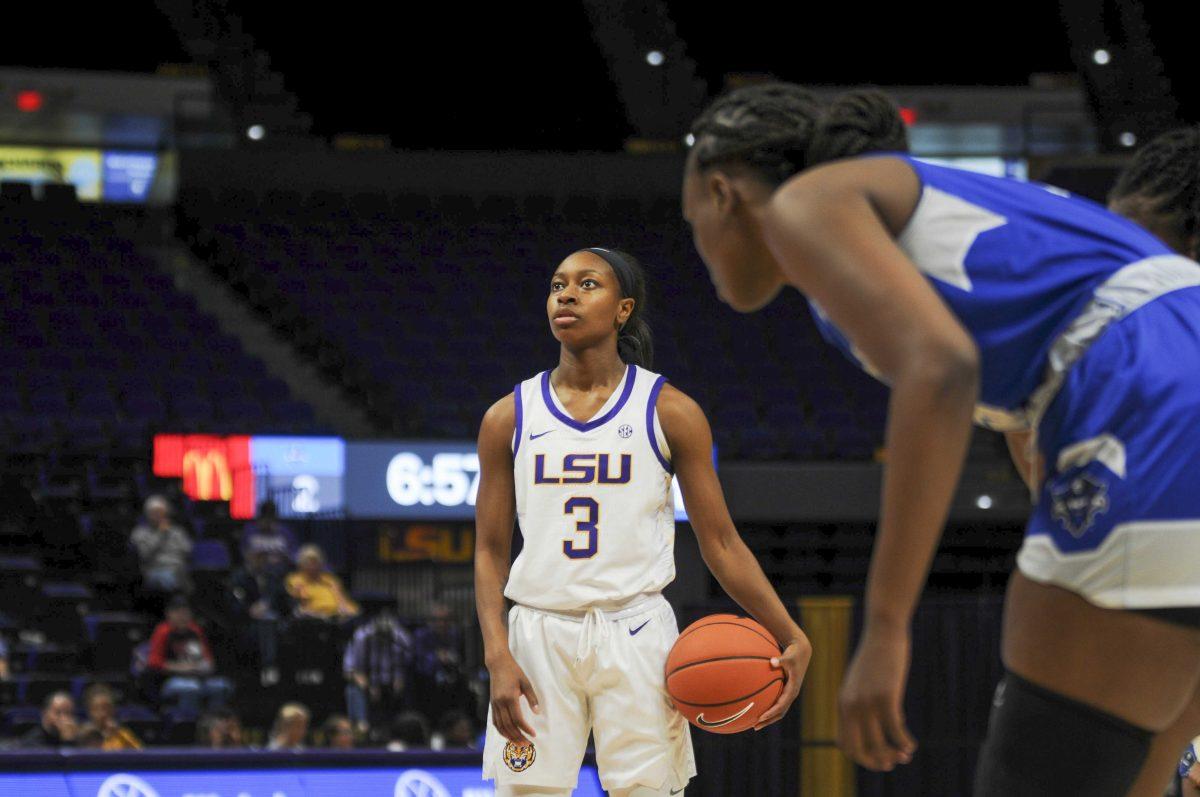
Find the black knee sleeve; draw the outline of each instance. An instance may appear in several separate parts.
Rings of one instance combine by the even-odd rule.
[[[975,797],[1123,797],[1134,782],[1147,755],[1153,734],[1111,715],[1035,685],[1009,672],[997,688],[985,742],[981,751],[975,778]]]

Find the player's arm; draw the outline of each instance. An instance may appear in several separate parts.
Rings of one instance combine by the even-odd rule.
[[[788,675],[784,690],[775,704],[762,715],[756,729],[782,718],[798,692],[812,653],[809,639],[791,617],[766,577],[754,555],[743,542],[729,514],[712,461],[712,438],[710,426],[701,409],[692,399],[666,384],[658,397],[657,410],[671,453],[671,459],[705,563],[726,592],[756,620],[770,631],[785,652],[780,661],[772,663],[783,667]]]
[[[475,589],[478,615],[484,646],[485,662],[490,674],[493,724],[507,739],[524,742],[535,735],[522,716],[519,699],[523,693],[533,709],[537,710],[538,701],[531,685],[513,657],[509,648],[504,590],[509,575],[512,537],[516,510],[511,444],[515,423],[515,400],[511,394],[492,406],[483,417],[478,442],[480,473],[476,506]]]
[[[881,513],[866,587],[864,631],[842,689],[840,744],[859,764],[885,771],[909,759],[916,746],[904,724],[902,701],[910,657],[910,624],[964,464],[979,387],[980,360],[974,341],[893,238],[911,216],[921,189],[913,168],[897,159],[872,158],[835,163],[801,174],[774,194],[762,218],[764,238],[790,283],[817,302],[891,387],[886,435],[888,460],[884,475]]]

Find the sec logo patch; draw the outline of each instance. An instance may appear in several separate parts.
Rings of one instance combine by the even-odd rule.
[[[633,430],[631,426],[627,424],[624,424],[619,427],[618,432],[619,436],[624,439],[629,438],[633,434]]]
[[[536,749],[532,743],[521,744],[509,741],[504,747],[502,757],[507,767],[514,772],[521,772],[529,768],[534,762],[536,758]]]

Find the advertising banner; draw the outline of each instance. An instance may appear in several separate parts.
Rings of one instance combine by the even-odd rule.
[[[483,781],[479,766],[407,768],[232,770],[94,772],[59,774],[0,774],[0,797],[36,795],[46,797],[342,797],[350,793],[358,797],[494,797],[493,783]],[[574,794],[578,797],[603,797],[595,767],[584,765]]]

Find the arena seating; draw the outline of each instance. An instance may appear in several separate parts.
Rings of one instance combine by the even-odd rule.
[[[473,437],[484,410],[519,380],[556,363],[557,350],[545,320],[544,303],[554,265],[573,250],[594,244],[623,248],[643,261],[649,282],[649,315],[655,335],[656,367],[709,410],[723,458],[869,459],[882,441],[885,390],[822,342],[799,295],[788,290],[762,314],[741,317],[718,302],[674,202],[575,197],[558,204],[547,197],[493,197],[477,205],[469,198],[367,195],[344,198],[327,192],[254,194],[236,191],[216,195],[193,189],[181,200],[181,228],[198,256],[240,291],[271,322],[335,377],[358,392],[381,427],[410,436]]]
[[[306,432],[318,429],[309,407],[292,399],[284,382],[268,376],[261,362],[244,354],[237,340],[221,332],[212,318],[200,312],[190,297],[176,290],[167,276],[98,210],[68,218],[6,209],[0,217],[0,305],[4,325],[0,340],[0,366],[11,378],[0,380],[0,444],[11,456],[53,451],[65,455],[32,464],[42,492],[68,498],[85,489],[96,495],[112,488],[108,469],[85,461],[64,461],[73,452],[146,452],[150,432],[159,429]]]

